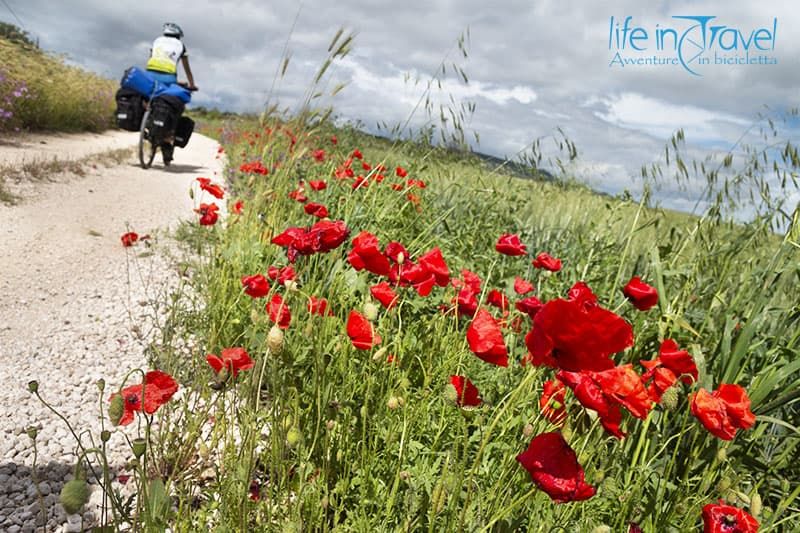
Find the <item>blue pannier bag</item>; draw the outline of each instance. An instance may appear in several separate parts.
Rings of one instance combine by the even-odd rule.
[[[153,79],[143,70],[133,66],[126,70],[121,80],[121,87],[133,90],[137,92],[149,100],[154,91],[157,93],[166,89],[165,85]]]
[[[167,96],[171,96],[176,97],[181,100],[185,104],[191,102],[191,92],[187,89],[177,84],[173,84],[156,89],[155,97]]]

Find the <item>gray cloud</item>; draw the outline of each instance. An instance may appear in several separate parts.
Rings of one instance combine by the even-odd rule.
[[[8,0],[30,32],[41,39],[42,47],[67,54],[72,61],[110,77],[118,77],[129,64],[143,64],[150,44],[166,19],[181,23],[200,91],[194,103],[242,111],[259,111],[270,91],[283,105],[296,106],[302,99],[335,31],[342,26],[357,32],[353,54],[331,69],[328,89],[341,80],[350,86],[330,101],[340,116],[361,121],[373,129],[377,121],[396,123],[407,119],[421,92],[403,77],[428,79],[445,57],[462,65],[472,81],[465,87],[451,74],[445,81],[445,91],[431,94],[435,102],[448,101],[448,93],[478,104],[469,126],[481,134],[481,150],[503,156],[515,154],[536,139],[562,127],[581,149],[582,162],[574,168],[581,179],[606,192],[641,191],[638,168],[659,158],[665,141],[679,126],[685,129],[690,153],[701,158],[711,150],[727,150],[767,104],[777,109],[798,105],[796,59],[800,51],[800,13],[793,0],[741,2],[675,0],[646,3],[624,0],[596,3],[559,0],[508,0],[501,4],[475,0],[441,0],[376,3],[353,0],[307,3],[213,0],[160,2],[153,0],[124,1],[78,0],[57,3],[40,0]],[[612,55],[608,49],[609,17],[634,16],[634,23],[647,28],[674,23],[672,15],[715,14],[719,22],[749,30],[779,21],[775,53],[780,63],[775,66],[709,67],[702,77],[692,77],[679,67],[608,67]],[[690,191],[671,189],[661,195],[665,205],[681,208],[693,203]],[[285,45],[292,57],[287,77],[272,85]],[[462,59],[453,43],[468,26],[470,31],[469,59]],[[419,112],[410,123],[419,127],[427,118]],[[0,11],[0,19],[12,21],[10,14]],[[796,125],[787,131],[797,138]]]

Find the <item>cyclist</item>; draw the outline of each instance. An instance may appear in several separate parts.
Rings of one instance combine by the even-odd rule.
[[[188,90],[197,90],[189,63],[187,51],[182,41],[183,31],[176,23],[168,22],[163,25],[163,35],[154,40],[151,50],[150,57],[147,63],[147,70],[151,77],[163,83],[168,85],[177,83],[177,63],[181,60],[188,82]],[[162,146],[162,154],[167,165],[172,159],[174,147],[170,141]]]

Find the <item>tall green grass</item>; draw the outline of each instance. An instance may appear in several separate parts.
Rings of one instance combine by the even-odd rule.
[[[113,81],[67,64],[62,57],[45,52],[27,42],[0,38],[0,131],[100,131],[113,127],[114,94],[117,84]]]

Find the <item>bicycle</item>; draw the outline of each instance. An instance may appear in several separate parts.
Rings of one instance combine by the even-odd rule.
[[[143,115],[139,131],[139,136],[138,151],[140,163],[143,169],[148,169],[154,161],[157,149],[161,147],[163,152],[163,146],[166,140],[165,135],[156,136],[151,131],[151,127],[149,120],[151,109],[150,103],[155,95],[155,90],[145,104],[145,112]],[[197,91],[196,87],[192,88],[185,82],[178,82],[179,85],[192,92]],[[165,166],[169,165],[168,161]]]

